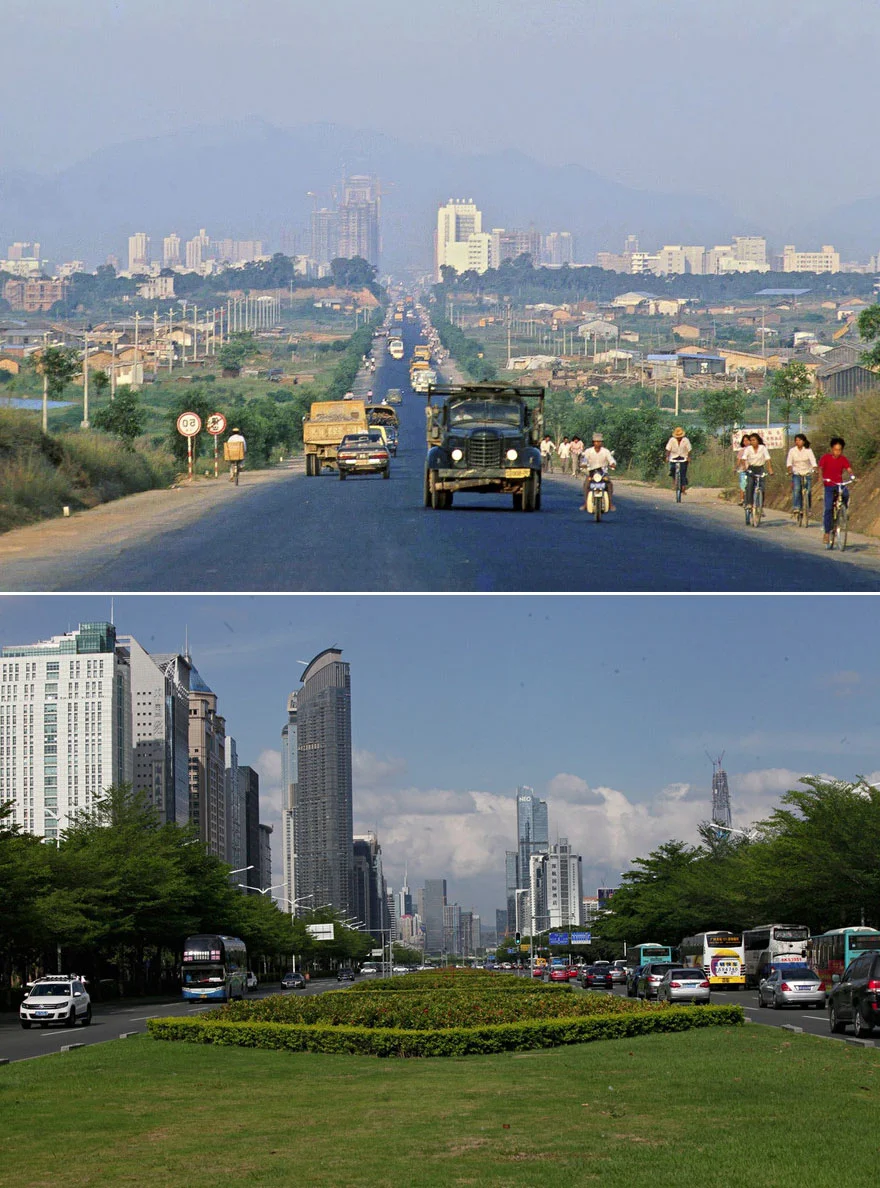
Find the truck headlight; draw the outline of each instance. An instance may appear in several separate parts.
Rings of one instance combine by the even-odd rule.
[[[451,451],[451,456],[453,461],[457,462],[462,460],[463,456],[463,452],[461,448],[456,448]]]
[[[517,460],[518,454],[517,450],[512,448],[506,452],[506,456],[507,460],[512,462]]]

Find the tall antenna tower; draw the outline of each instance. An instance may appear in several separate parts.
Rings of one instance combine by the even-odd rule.
[[[727,774],[722,765],[724,753],[720,757],[712,760],[713,771],[712,782],[712,823],[728,828],[732,827],[732,820],[728,779]]]

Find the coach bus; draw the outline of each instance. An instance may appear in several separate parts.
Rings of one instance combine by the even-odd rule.
[[[866,952],[880,950],[880,931],[869,926],[837,928],[811,938],[808,947],[808,964],[825,983],[830,991],[833,976],[841,977],[844,971],[855,958]]]
[[[626,967],[632,969],[640,965],[652,963],[672,962],[673,958],[671,947],[653,943],[644,943],[639,945],[628,947],[626,951]]]
[[[807,958],[807,949],[810,938],[809,928],[805,926],[780,924],[773,924],[746,930],[743,935],[746,970],[746,985],[756,987],[769,971],[770,964],[786,964],[805,965]]]
[[[188,937],[184,943],[182,973],[182,1000],[206,1001],[243,999],[247,989],[247,955],[245,943],[238,938],[224,935],[204,934]]]
[[[681,942],[678,952],[682,966],[703,968],[712,988],[723,988],[738,990],[745,988],[745,959],[742,935],[732,933],[725,929],[717,929],[686,938]]]

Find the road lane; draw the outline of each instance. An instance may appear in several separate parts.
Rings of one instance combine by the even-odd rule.
[[[414,322],[404,324],[405,360],[394,361],[385,352],[372,381],[375,400],[391,386],[402,389],[400,448],[389,481],[361,475],[340,484],[335,472],[307,479],[298,467],[277,481],[248,485],[247,474],[235,497],[206,508],[200,518],[144,540],[117,546],[110,557],[98,540],[62,560],[6,557],[0,579],[0,589],[91,591],[427,591],[482,592],[815,591],[864,592],[880,590],[880,551],[872,547],[851,555],[830,554],[783,529],[746,530],[734,509],[691,503],[678,505],[649,488],[618,486],[615,495],[619,510],[597,525],[578,510],[581,496],[573,479],[548,475],[543,486],[543,510],[532,515],[514,511],[511,497],[456,494],[453,509],[435,512],[424,508],[424,399],[409,388],[407,362],[419,333]]]

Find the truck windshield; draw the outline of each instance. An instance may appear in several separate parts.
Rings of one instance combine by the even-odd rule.
[[[474,423],[491,423],[514,427],[519,427],[521,419],[521,410],[519,404],[475,400],[453,403],[449,409],[449,424],[457,426]]]

